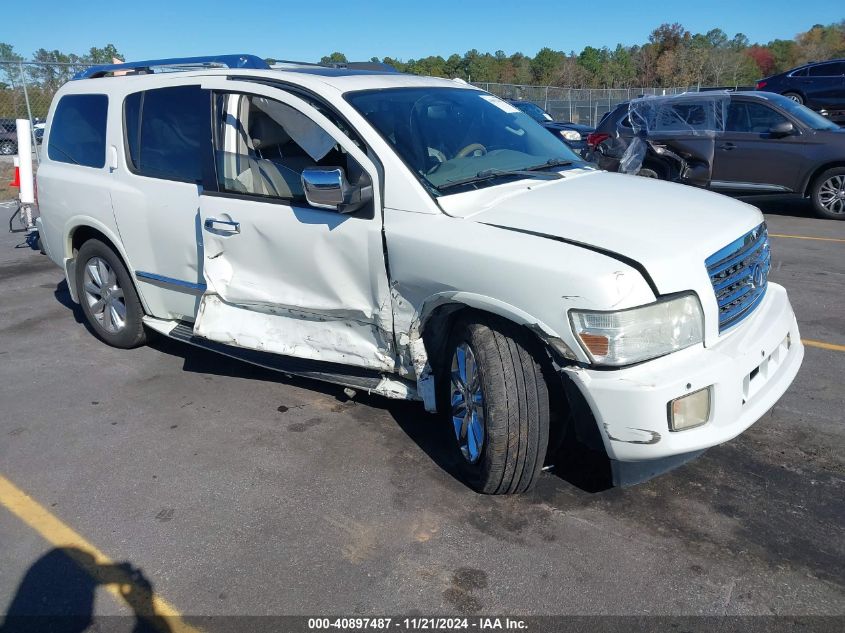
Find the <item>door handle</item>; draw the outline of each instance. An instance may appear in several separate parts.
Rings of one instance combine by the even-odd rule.
[[[218,233],[235,234],[240,234],[240,223],[235,221],[221,220],[213,218],[207,218],[204,222],[204,227],[206,230]]]
[[[728,150],[728,151],[732,150],[736,148],[735,144],[731,142],[726,142],[719,146],[721,150]]]

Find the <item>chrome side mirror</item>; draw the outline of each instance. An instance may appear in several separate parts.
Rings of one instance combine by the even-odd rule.
[[[343,213],[350,213],[356,211],[373,198],[372,186],[358,186],[350,184],[346,178],[343,168],[339,167],[314,167],[303,170],[301,178],[305,198],[309,205],[317,208],[334,210]]]

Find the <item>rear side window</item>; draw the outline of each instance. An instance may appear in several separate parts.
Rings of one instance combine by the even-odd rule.
[[[845,62],[834,62],[832,63],[820,64],[809,69],[809,75],[812,76],[819,77],[840,76],[845,74]]]
[[[210,147],[210,93],[197,86],[181,86],[151,90],[130,95],[124,101],[124,125],[129,161],[134,172],[140,175],[164,179],[196,183],[202,181],[203,152]]]
[[[106,145],[106,130],[108,99],[106,95],[87,94],[85,95],[67,95],[61,98],[57,106],[51,125],[48,148],[48,156],[53,161],[74,164],[101,169],[105,165]]]

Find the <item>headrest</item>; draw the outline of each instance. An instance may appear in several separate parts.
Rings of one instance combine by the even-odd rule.
[[[385,136],[389,136],[394,133],[395,123],[394,111],[385,109],[386,110],[377,110],[369,114],[368,117],[373,125]]]
[[[250,114],[250,138],[252,139],[253,147],[258,150],[280,145],[287,143],[291,138],[284,129],[284,128],[263,112],[253,110]]]

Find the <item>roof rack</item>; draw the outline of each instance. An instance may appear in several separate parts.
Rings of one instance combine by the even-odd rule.
[[[243,54],[239,55],[226,55],[173,58],[92,66],[76,74],[73,78],[74,80],[94,78],[100,78],[110,73],[130,71],[126,74],[138,74],[151,73],[153,68],[168,67],[183,69],[187,67],[222,67],[246,69],[270,69],[269,65],[261,58],[254,55]]]
[[[318,63],[278,59],[270,58],[274,60],[270,68],[279,68],[305,66],[306,67],[329,68],[355,70],[363,70],[398,73],[397,69],[392,65],[380,62],[336,62]]]

